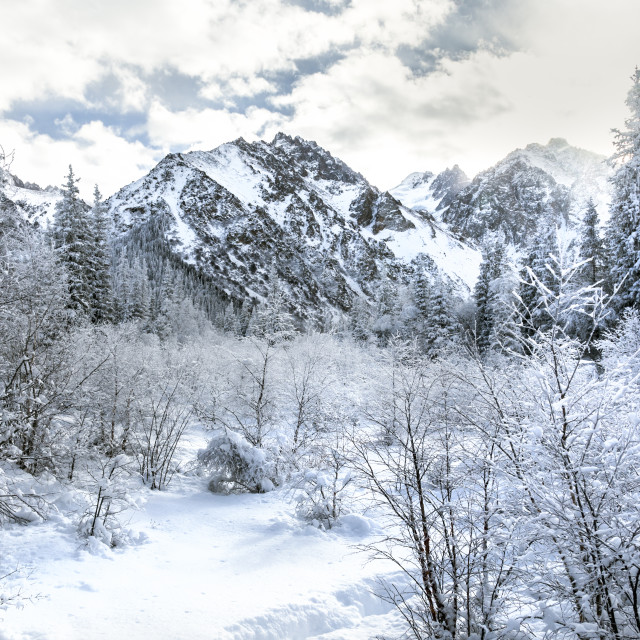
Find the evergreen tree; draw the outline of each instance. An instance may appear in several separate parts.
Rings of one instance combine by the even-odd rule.
[[[389,277],[385,267],[380,272],[380,283],[375,298],[375,306],[373,330],[382,346],[386,345],[391,336],[397,332],[398,328],[398,320],[396,314],[398,307],[398,294],[397,285]]]
[[[559,251],[556,228],[541,224],[539,229],[530,246],[529,252],[524,261],[519,290],[521,305],[520,317],[524,325],[523,329],[526,335],[535,333],[537,329],[546,327],[549,322],[549,318],[544,301],[558,293],[558,277],[555,271],[557,266],[552,256],[558,256]],[[545,298],[540,296],[540,290],[545,292]]]
[[[631,117],[625,121],[626,129],[615,131],[615,142],[616,152],[611,161],[618,166],[612,179],[613,194],[607,240],[609,255],[611,280],[615,286],[620,285],[615,300],[618,308],[629,306],[640,307],[640,69],[636,68],[632,79],[633,83],[625,102],[631,111]]]
[[[242,336],[246,336],[251,320],[253,310],[255,306],[255,301],[251,298],[244,298],[239,314],[238,321],[238,335]]]
[[[421,317],[425,319],[428,314],[430,289],[431,289],[429,277],[427,275],[423,270],[419,270],[414,281],[413,294],[414,302]]]
[[[117,259],[112,269],[113,295],[113,318],[118,322],[140,321],[144,322],[148,321],[150,315],[151,301],[149,282],[147,275],[147,267],[143,258],[135,258],[131,264],[128,256],[123,253]]]
[[[372,324],[373,320],[370,305],[363,299],[359,297],[355,297],[349,315],[349,324],[351,333],[354,339],[358,342],[364,343],[368,341],[372,334]]]
[[[481,264],[479,277],[475,288],[474,295],[476,302],[476,340],[478,348],[483,351],[489,348],[494,327],[495,318],[496,294],[493,284],[497,279],[501,277],[505,269],[505,253],[504,244],[501,238],[494,238],[486,243],[483,252],[483,260]]]
[[[93,321],[97,322],[113,320],[113,294],[110,274],[111,254],[109,243],[109,222],[105,204],[97,185],[94,187],[94,201],[91,214],[92,269],[88,274],[89,280],[88,285],[91,292],[91,316]]]
[[[91,287],[93,266],[92,244],[92,236],[86,206],[80,198],[77,184],[79,179],[75,177],[71,164],[69,166],[69,173],[66,177],[66,182],[63,188],[63,199],[57,204],[53,232],[55,245],[67,269],[70,300],[70,307],[77,311],[89,313],[91,309],[92,297]]]
[[[583,221],[581,239],[580,254],[580,258],[589,261],[585,266],[582,273],[583,278],[586,284],[594,285],[602,278],[604,259],[604,244],[599,234],[599,223],[598,212],[592,199],[589,199]]]
[[[421,341],[424,350],[432,356],[436,356],[443,350],[452,343],[457,332],[457,323],[451,308],[451,291],[442,281],[435,281],[431,287],[427,303],[429,311],[424,324],[424,330]]]
[[[131,320],[147,321],[149,319],[151,306],[151,297],[150,286],[148,276],[148,269],[144,258],[137,258],[129,270],[129,279],[127,283],[127,299],[129,310]]]
[[[271,267],[269,274],[269,286],[266,302],[256,310],[249,324],[249,334],[265,340],[271,345],[290,340],[294,337],[296,331],[292,315],[288,311],[286,298],[274,263]]]
[[[222,329],[226,332],[236,335],[240,335],[240,322],[234,307],[233,302],[229,302],[225,308],[221,321]]]
[[[488,240],[483,251],[484,259],[481,265],[479,278],[474,293],[476,304],[474,329],[476,346],[481,351],[492,349],[517,349],[517,340],[519,331],[516,320],[516,292],[518,288],[517,276],[508,258],[504,243],[504,236],[501,234]]]

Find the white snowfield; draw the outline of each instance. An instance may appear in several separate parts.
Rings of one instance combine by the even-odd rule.
[[[143,509],[132,513],[128,527],[141,535],[139,543],[114,551],[97,542],[89,547],[79,538],[66,518],[0,531],[2,566],[32,566],[32,574],[24,583],[23,595],[39,596],[22,606],[0,611],[0,639],[5,640],[188,640],[283,640],[287,639],[364,640],[384,632],[397,636],[403,628],[396,610],[375,596],[377,574],[395,569],[380,561],[367,563],[367,556],[354,548],[375,535],[370,519],[357,515],[343,516],[340,526],[327,533],[304,523],[293,515],[294,506],[282,491],[261,495],[215,495],[207,491],[203,479],[191,479],[171,485],[167,492],[151,492]]]

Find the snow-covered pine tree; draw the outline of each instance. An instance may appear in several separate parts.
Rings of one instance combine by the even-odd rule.
[[[483,351],[489,349],[495,320],[494,313],[494,293],[492,289],[492,283],[502,275],[505,250],[501,237],[492,238],[486,242],[483,251],[483,261],[480,267],[480,273],[473,293],[476,301],[476,342],[479,349]]]
[[[398,320],[396,316],[396,312],[398,308],[398,295],[397,284],[390,280],[386,268],[382,268],[381,274],[380,284],[375,297],[375,317],[372,329],[377,338],[380,345],[385,346],[388,341],[398,330]]]
[[[439,280],[435,280],[430,289],[428,300],[428,314],[425,319],[423,335],[421,337],[422,346],[426,352],[432,356],[436,356],[451,343],[457,332],[457,323],[452,310],[451,299],[452,293],[445,283]]]
[[[636,68],[626,102],[632,114],[626,121],[624,130],[615,130],[615,143],[616,151],[611,160],[617,168],[612,178],[613,194],[607,238],[610,264],[610,276],[614,286],[622,283],[615,297],[616,307],[621,308],[629,306],[640,307],[640,69]]]
[[[506,253],[503,234],[498,234],[485,242],[483,263],[481,264],[479,278],[474,291],[476,302],[475,324],[474,328],[476,345],[481,352],[494,348],[516,350],[519,331],[517,325],[515,307],[516,300],[515,293],[518,287],[517,277]]]
[[[419,270],[413,284],[413,294],[414,302],[421,316],[425,318],[428,313],[429,305],[429,296],[431,288],[430,280],[424,270]]]
[[[85,313],[91,312],[92,294],[90,285],[93,275],[92,237],[86,204],[79,198],[78,180],[74,174],[71,164],[69,170],[63,190],[63,199],[57,204],[53,230],[54,241],[67,270],[71,309]]]
[[[110,274],[111,252],[109,245],[109,221],[105,204],[102,200],[102,196],[97,185],[94,186],[94,201],[91,213],[91,230],[93,271],[88,274],[90,278],[89,287],[91,291],[91,317],[94,322],[105,322],[113,319],[113,294]]]
[[[417,337],[421,336],[424,332],[424,325],[429,312],[429,299],[431,288],[431,281],[425,270],[419,268],[412,283],[412,302],[415,309],[415,316],[410,323],[411,335]]]
[[[144,258],[138,257],[130,260],[129,256],[123,252],[118,257],[112,268],[112,276],[114,299],[114,317],[117,322],[139,321],[145,322],[149,319],[151,303],[151,298],[149,282],[147,275],[147,267]]]
[[[583,260],[589,260],[582,272],[582,276],[586,284],[594,285],[603,278],[604,257],[604,243],[599,233],[599,219],[597,210],[592,199],[589,199],[586,205],[586,209],[583,220],[581,236],[580,257]]]
[[[293,317],[288,311],[286,297],[274,262],[271,266],[269,273],[269,285],[266,303],[258,307],[253,315],[247,333],[266,341],[269,345],[273,345],[291,340],[296,333],[296,329]]]
[[[252,314],[255,307],[255,300],[251,298],[245,298],[240,309],[238,319],[238,335],[243,336],[247,336],[247,331],[251,322]]]
[[[554,272],[555,263],[550,256],[558,256],[559,252],[556,227],[545,224],[543,220],[530,246],[529,252],[524,261],[519,290],[522,307],[521,317],[523,324],[522,328],[526,334],[531,335],[538,329],[546,327],[549,322],[548,315],[540,295],[540,289],[544,290],[546,296],[558,293],[558,281],[557,276]]]
[[[356,341],[360,343],[365,343],[372,337],[372,329],[373,319],[371,307],[365,300],[359,297],[355,297],[349,315],[349,325],[351,334]]]

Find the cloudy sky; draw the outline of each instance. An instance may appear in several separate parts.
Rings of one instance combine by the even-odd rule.
[[[0,144],[16,151],[12,171],[25,180],[61,185],[69,162],[82,179],[83,195],[89,196],[95,182],[106,196],[145,173],[167,152],[211,148],[239,137],[270,140],[278,130],[315,140],[383,189],[392,187],[412,171],[440,170],[457,162],[470,176],[496,162],[514,148],[563,136],[572,144],[610,155],[613,127],[621,127],[628,112],[624,104],[634,67],[640,64],[640,0],[181,0],[0,0]]]

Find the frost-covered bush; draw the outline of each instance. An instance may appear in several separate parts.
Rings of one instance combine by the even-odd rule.
[[[276,465],[269,451],[252,445],[239,434],[227,428],[221,428],[211,439],[206,449],[201,450],[198,456],[201,463],[214,471],[209,484],[210,490],[217,493],[239,490],[260,493],[272,490],[274,486]]]
[[[299,490],[296,497],[296,512],[298,516],[311,523],[322,527],[326,529],[330,529],[343,512],[345,497],[345,489],[352,479],[351,472],[336,467],[332,469],[310,470],[300,473],[296,480],[296,485]]]
[[[0,467],[0,528],[4,523],[11,522],[24,525],[37,521],[45,519],[49,506],[45,500],[36,489],[36,482],[33,477],[16,468],[13,464],[7,462],[6,469]]]
[[[330,529],[343,512],[348,497],[346,487],[351,484],[352,478],[346,454],[346,440],[344,436],[336,435],[334,441],[330,444],[326,442],[322,448],[318,447],[315,467],[302,471],[293,477],[293,485],[296,490],[296,512],[299,517],[318,526]]]
[[[628,309],[623,314],[618,324],[604,335],[597,345],[602,354],[601,365],[617,379],[628,380],[635,379],[640,371],[640,315],[636,309]]]
[[[119,546],[125,542],[129,533],[124,529],[116,516],[123,511],[132,506],[136,506],[134,500],[130,497],[126,480],[131,474],[132,460],[124,453],[87,468],[87,476],[91,479],[87,482],[86,489],[89,502],[84,514],[79,524],[79,535],[89,538],[94,538],[110,547]]]

